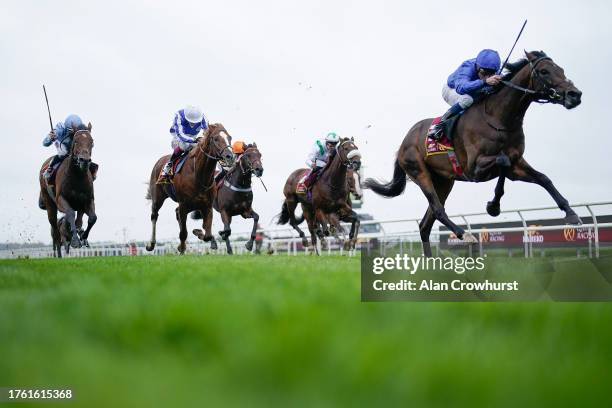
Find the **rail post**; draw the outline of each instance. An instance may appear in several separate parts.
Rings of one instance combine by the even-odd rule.
[[[593,226],[594,224],[594,233],[595,253],[595,257],[598,258],[600,253],[599,248],[599,232],[597,218],[591,208],[590,205],[586,205],[587,210],[588,210],[591,215],[592,221]]]

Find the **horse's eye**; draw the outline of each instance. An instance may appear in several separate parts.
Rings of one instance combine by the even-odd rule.
[[[549,71],[545,69],[541,69],[543,70],[540,70],[540,74],[544,76],[545,76],[549,75]]]

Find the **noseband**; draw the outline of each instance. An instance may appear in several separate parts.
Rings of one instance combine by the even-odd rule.
[[[338,144],[335,149],[336,150],[336,154],[340,157],[342,164],[346,167],[351,167],[355,162],[356,161],[352,160],[354,157],[360,157],[360,154],[357,147],[353,144],[355,148],[347,153],[346,158],[346,160],[342,158],[342,156],[339,149],[340,147],[347,143],[353,143],[353,141],[349,139],[346,140]]]

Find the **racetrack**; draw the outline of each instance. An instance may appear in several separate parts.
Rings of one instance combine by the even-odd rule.
[[[424,406],[589,406],[608,400],[612,355],[612,305],[603,303],[583,304],[544,303],[510,304],[454,303],[360,303],[359,258],[296,256],[237,257],[165,256],[0,261],[0,384],[8,386],[72,387],[76,396],[76,406],[163,406],[274,405],[321,406],[390,404]]]

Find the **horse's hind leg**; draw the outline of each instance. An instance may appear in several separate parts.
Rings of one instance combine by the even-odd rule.
[[[299,226],[297,221],[295,217],[295,210],[297,207],[297,201],[292,199],[287,198],[285,201],[285,204],[289,213],[289,222],[292,227],[299,235],[302,240],[302,245],[306,248],[308,245],[308,241],[305,234]]]
[[[521,158],[517,164],[512,167],[508,175],[511,180],[518,180],[537,184],[544,188],[552,197],[555,201],[560,209],[566,213],[565,222],[569,224],[580,225],[582,223],[579,217],[569,205],[569,203],[566,198],[561,195],[552,182],[545,174],[541,173],[534,169],[522,158]]]
[[[424,216],[419,225],[420,235],[423,247],[423,252],[426,257],[431,257],[432,255],[431,246],[429,241],[431,230],[435,221],[435,218],[430,206],[428,208]],[[440,178],[436,178],[435,190],[443,206],[454,184],[453,180],[444,179]]]
[[[151,197],[151,216],[150,216],[152,227],[152,232],[149,244],[146,245],[146,250],[150,252],[154,250],[156,243],[156,225],[159,215],[159,211],[167,197],[160,186],[153,184],[151,188],[152,192]]]
[[[257,227],[258,225],[259,215],[251,208],[250,208],[242,214],[243,218],[247,219],[248,218],[253,218],[253,225],[250,238],[245,245],[245,248],[249,251],[251,251],[253,247],[253,243],[256,238]]]
[[[433,181],[429,171],[425,166],[425,163],[421,160],[416,163],[411,162],[407,166],[403,166],[404,168],[408,167],[414,170],[410,172],[415,182],[421,189],[428,201],[434,217],[453,232],[459,239],[463,239],[465,231],[450,220],[438,195]],[[470,242],[474,238],[470,236]]]
[[[302,205],[304,217],[305,217],[311,236],[311,242],[312,246],[311,250],[315,251],[317,255],[319,255],[319,251],[317,247],[317,237],[316,233],[317,223],[315,215],[312,210],[306,208],[306,206]]]
[[[57,208],[53,203],[47,202],[46,204],[46,208],[49,222],[51,226],[51,231],[52,239],[53,243],[54,255],[60,258],[62,257],[61,244],[61,238],[60,231],[58,226],[57,217]]]

